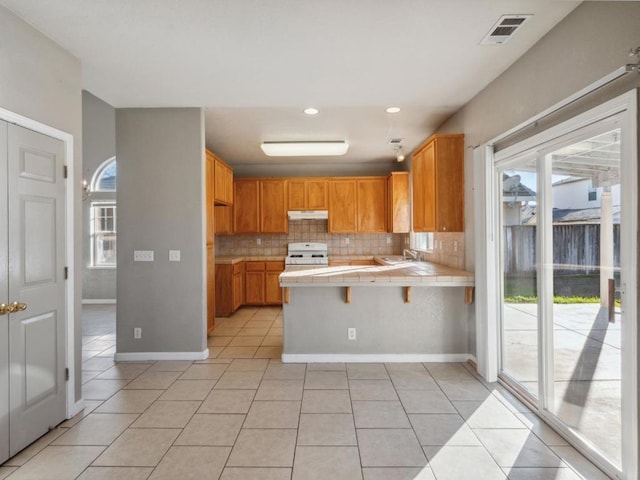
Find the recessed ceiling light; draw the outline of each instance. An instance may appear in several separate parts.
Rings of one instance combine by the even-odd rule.
[[[319,112],[319,110],[315,108],[311,107],[304,109],[304,113],[308,115],[317,115]]]
[[[337,156],[346,154],[349,146],[348,142],[344,141],[305,141],[293,142],[264,142],[260,145],[263,151],[267,156]]]
[[[391,114],[400,112],[400,107],[388,107],[387,109],[386,107],[386,112]]]

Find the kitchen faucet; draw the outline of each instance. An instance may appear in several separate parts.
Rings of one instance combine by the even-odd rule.
[[[405,259],[409,258],[413,261],[417,261],[419,257],[418,252],[414,250],[410,249],[404,249],[403,252],[403,259]]]

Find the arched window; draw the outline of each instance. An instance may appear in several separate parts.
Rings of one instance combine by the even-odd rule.
[[[96,170],[91,182],[92,199],[90,215],[91,249],[91,266],[96,267],[104,267],[111,268],[116,266],[116,205],[115,196],[117,181],[117,170],[115,157],[112,157],[101,164]]]
[[[115,157],[112,157],[101,164],[96,171],[91,182],[91,192],[115,192],[117,183],[117,166]]]

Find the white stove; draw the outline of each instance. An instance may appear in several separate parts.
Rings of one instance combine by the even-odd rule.
[[[298,265],[302,266],[307,265],[328,266],[328,253],[327,244],[323,243],[290,243],[288,246],[288,254],[285,260],[285,265]]]

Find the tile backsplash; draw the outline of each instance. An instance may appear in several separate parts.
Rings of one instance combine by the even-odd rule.
[[[327,220],[303,220],[289,222],[289,234],[250,234],[216,235],[215,242],[215,251],[217,256],[227,256],[231,255],[246,256],[286,256],[288,244],[294,242],[321,242],[327,244],[329,256],[354,255],[388,255],[401,254],[403,248],[407,248],[408,234],[373,233],[363,234],[331,234],[327,232]]]
[[[433,250],[428,252],[421,253],[421,259],[427,261],[448,266],[459,269],[464,270],[465,266],[464,250],[464,233],[449,233],[435,232]]]
[[[215,242],[216,256],[287,256],[287,244],[294,242],[321,242],[327,244],[329,256],[362,255],[401,255],[404,248],[409,248],[409,234],[372,233],[366,234],[328,234],[327,229],[327,220],[304,220],[289,222],[289,234],[250,234],[216,235]],[[463,270],[465,266],[464,251],[464,233],[441,233],[435,232],[433,251],[420,253],[422,260],[445,265]]]

